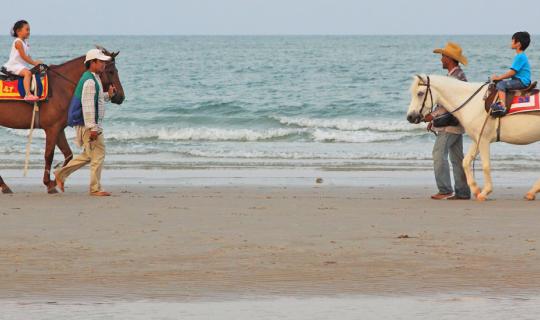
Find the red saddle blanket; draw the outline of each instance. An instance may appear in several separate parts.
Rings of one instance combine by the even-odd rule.
[[[540,94],[537,94],[529,96],[520,96],[514,97],[508,114],[514,114],[528,112],[540,111]]]
[[[24,101],[24,87],[21,79],[11,80],[10,81],[0,80],[0,101]],[[41,101],[47,99],[48,91],[48,75],[42,75],[38,81],[37,86],[38,86],[39,100]]]

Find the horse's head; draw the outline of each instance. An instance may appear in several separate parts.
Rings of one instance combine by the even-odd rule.
[[[425,116],[431,112],[436,100],[437,100],[436,92],[433,91],[431,85],[431,80],[429,76],[424,76],[416,75],[413,80],[410,91],[411,91],[411,101],[408,109],[407,116],[407,120],[411,123],[417,124],[425,120]]]
[[[104,71],[100,76],[105,91],[107,92],[112,83],[117,90],[115,95],[111,98],[111,102],[117,104],[122,104],[125,98],[124,92],[116,66],[115,58],[119,55],[119,52],[109,52],[104,48],[100,46],[95,46],[99,49],[106,55],[111,57],[111,60],[107,63]]]

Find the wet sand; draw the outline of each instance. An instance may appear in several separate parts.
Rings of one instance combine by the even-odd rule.
[[[88,198],[85,186],[70,187],[67,193],[52,196],[44,194],[39,187],[23,187],[16,195],[0,195],[0,299],[154,299],[179,301],[261,296],[306,296],[359,294],[394,295],[469,292],[509,294],[540,291],[540,202],[521,201],[521,189],[506,189],[495,195],[497,200],[480,203],[472,201],[428,201],[431,188],[405,185],[398,187],[328,186],[323,184],[316,186],[279,187],[275,186],[127,186],[117,185],[108,189],[115,194],[110,198]]]

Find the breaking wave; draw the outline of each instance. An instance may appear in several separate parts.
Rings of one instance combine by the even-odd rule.
[[[307,128],[323,128],[340,130],[345,131],[361,131],[368,130],[382,132],[414,132],[423,131],[425,126],[421,125],[414,125],[410,124],[405,121],[392,120],[364,119],[347,119],[341,118],[331,119],[327,119],[284,117],[275,117],[275,119],[284,125]]]

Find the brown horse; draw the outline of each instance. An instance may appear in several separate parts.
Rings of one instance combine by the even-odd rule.
[[[53,65],[48,68],[49,86],[49,97],[46,101],[40,102],[39,121],[39,127],[45,131],[46,139],[45,156],[45,168],[43,182],[47,188],[48,193],[57,193],[56,182],[50,180],[50,172],[53,160],[55,147],[58,146],[65,158],[64,166],[72,159],[72,152],[66,138],[64,130],[67,125],[68,111],[70,102],[78,82],[85,70],[84,59],[86,57],[82,56],[59,65]],[[32,117],[33,106],[25,102],[11,101],[1,101],[0,106],[0,126],[16,129],[29,129]],[[125,98],[123,90],[115,63],[115,59],[119,52],[112,53],[98,46],[106,54],[111,56],[112,60],[108,62],[104,72],[100,75],[104,91],[107,91],[112,83],[117,89],[116,95],[110,101],[116,104],[121,104]],[[11,193],[11,191],[0,175],[0,188],[3,193]]]

